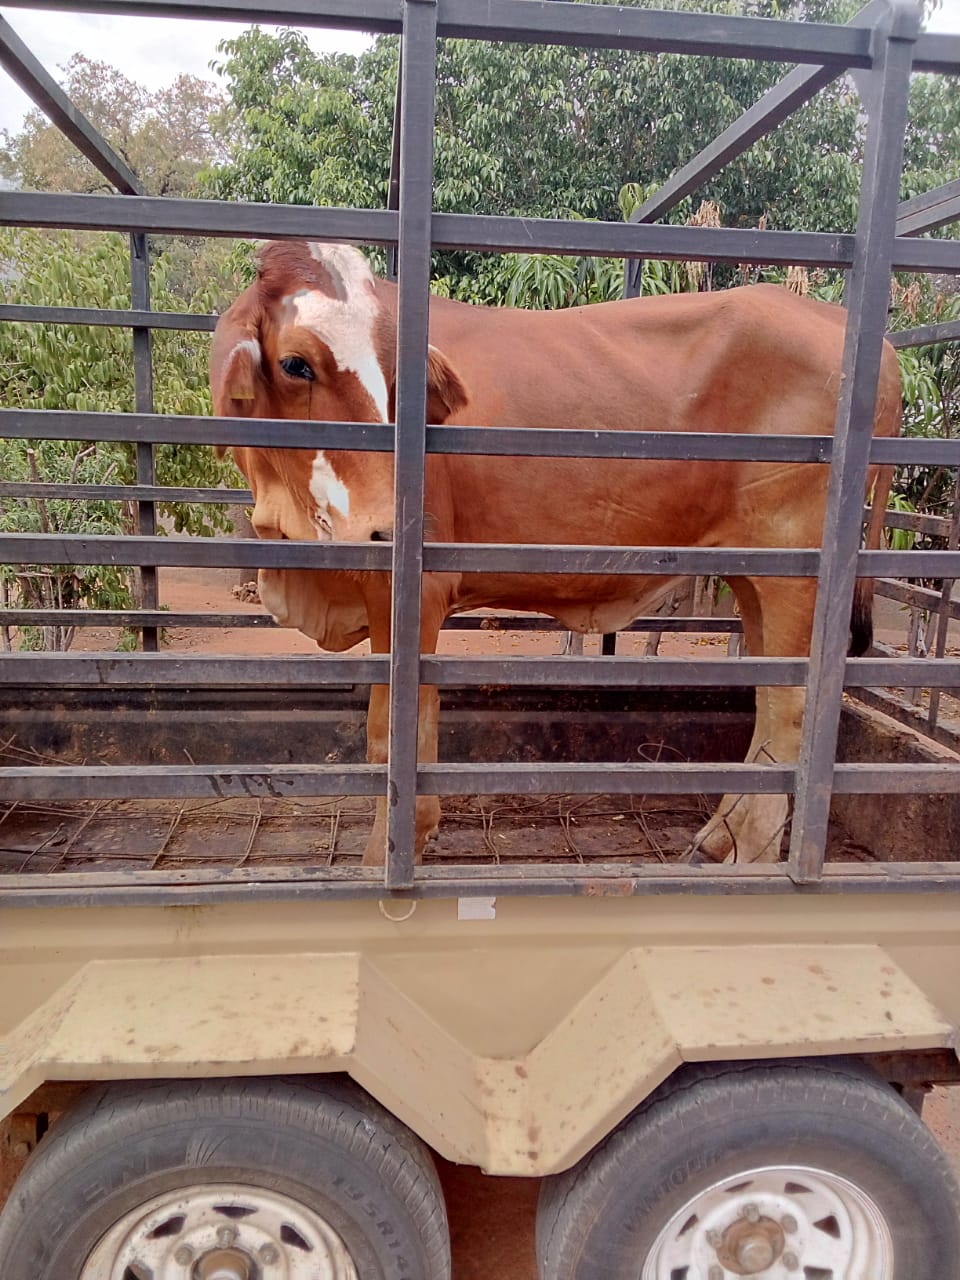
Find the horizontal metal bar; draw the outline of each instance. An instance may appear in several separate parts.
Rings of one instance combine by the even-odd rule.
[[[132,610],[12,609],[0,609],[0,626],[16,626],[135,627],[139,626],[220,628],[231,627],[276,627],[274,620],[266,613],[245,614]],[[455,615],[446,619],[442,629],[451,631],[546,632],[567,632],[562,623],[545,616],[486,615],[482,616]],[[742,625],[739,618],[686,617],[650,615],[619,629],[620,634],[654,631],[672,633],[741,633]]]
[[[309,0],[271,0],[268,6],[260,0],[162,0],[10,0],[10,6],[34,9],[53,8],[57,10],[120,15],[234,21],[242,23],[284,23],[290,25],[398,34],[402,24],[402,0],[324,0],[320,7]]]
[[[805,683],[807,663],[803,658],[713,658],[701,661],[655,657],[544,656],[536,657],[489,657],[440,655],[421,658],[421,678],[423,683],[443,687],[495,687],[499,685],[540,688],[581,686],[593,688],[704,687],[752,687],[756,685],[801,686]],[[952,679],[960,681],[960,666],[958,662]]]
[[[386,784],[386,767],[381,765],[354,765],[350,766],[257,764],[245,767],[190,765],[152,766],[54,766],[0,767],[0,793],[6,801],[73,800],[139,798],[236,798],[261,797],[284,798],[329,795],[382,795]]]
[[[394,431],[391,425],[377,424],[325,423],[279,419],[256,419],[220,418],[197,415],[162,415],[158,414],[75,412],[58,410],[0,409],[0,436],[12,438],[35,438],[81,440],[137,441],[143,443],[189,443],[268,447],[272,448],[347,449],[354,451],[393,451]]]
[[[105,413],[26,409],[0,409],[0,437],[27,438],[136,441],[158,443],[197,443],[276,448],[297,448],[384,452],[393,450],[395,434],[392,425],[128,413]],[[725,433],[598,431],[581,429],[461,427],[440,425],[427,427],[427,452],[487,456],[544,456],[781,461],[827,463],[833,454],[831,436],[767,436]],[[872,440],[871,461],[917,465],[960,465],[960,439],[913,439],[897,437]]]
[[[854,237],[848,234],[617,223],[437,213],[432,218],[432,240],[435,249],[567,253],[598,256],[704,260],[735,263],[790,264],[843,267],[851,265]],[[138,196],[56,195],[49,193],[4,192],[3,221],[6,225],[278,239],[302,237],[334,241],[387,245],[397,242],[398,218],[394,211],[272,205]],[[936,272],[960,270],[960,242],[897,237],[892,267],[901,270]],[[538,0],[521,0],[533,6]]]
[[[910,512],[890,510],[885,511],[883,523],[885,528],[894,528],[926,533],[947,538],[951,523],[950,517],[920,515]],[[867,507],[864,513],[865,522],[869,517],[871,508]]]
[[[141,193],[143,189],[137,176],[82,113],[77,108],[4,18],[0,15],[0,64],[40,109],[81,152],[118,190],[132,194]]]
[[[657,631],[672,633],[740,633],[743,625],[738,617],[708,616],[684,616],[664,614],[640,616],[627,625],[617,628],[617,634]],[[545,615],[506,615],[502,614],[458,615],[446,619],[444,629],[473,631],[510,632],[569,631],[562,623]]]
[[[214,315],[183,313],[157,312],[145,310],[39,306],[0,303],[0,320],[9,322],[128,327],[190,331],[213,332],[218,318]]]
[[[556,44],[835,65],[840,68],[871,66],[868,32],[833,25],[648,10],[532,0],[486,0],[482,7],[469,0],[440,0],[437,34],[449,38]],[[400,0],[323,0],[321,7],[304,0],[271,0],[269,7],[257,0],[123,0],[12,0],[13,7],[41,8],[55,3],[58,9],[105,13],[292,24],[399,34],[402,24]]]
[[[914,550],[904,551],[860,551],[858,559],[858,573],[862,576],[877,578],[909,577],[960,578],[960,550]]]
[[[944,226],[960,218],[960,180],[955,180],[904,202],[899,206],[896,227],[897,235],[912,236]]]
[[[252,492],[244,489],[218,489],[139,485],[108,485],[69,483],[22,482],[0,481],[0,500],[6,498],[72,499],[84,501],[102,500],[107,501],[147,501],[173,503],[178,502],[218,505],[252,505],[253,499]]]
[[[443,687],[494,687],[499,684],[522,687],[556,687],[585,686],[594,688],[705,687],[804,686],[807,674],[807,658],[712,658],[696,661],[658,657],[547,656],[515,658],[441,655],[421,658],[422,682]],[[960,659],[910,658],[905,655],[901,658],[859,658],[846,660],[845,680],[852,688],[902,684],[905,679],[932,687],[960,686]]]
[[[938,324],[921,326],[888,334],[887,339],[895,348],[899,349],[929,345],[960,339],[960,321],[951,321]]]
[[[824,266],[846,266],[852,261],[853,236],[835,234],[575,221],[435,213],[432,220],[433,248],[533,252],[571,252],[615,257],[702,258],[726,262],[795,263]],[[10,225],[216,236],[251,236],[276,239],[299,237],[376,244],[393,244],[398,236],[398,215],[392,211],[284,206],[152,197],[126,197],[13,192],[4,194],[3,221]]]
[[[877,594],[911,606],[927,610],[935,609],[939,610],[943,602],[941,592],[928,588],[911,585],[885,578],[875,580],[875,590]],[[951,600],[947,602],[948,616],[953,619],[960,619],[960,600]]]
[[[840,68],[871,66],[869,32],[833,25],[636,8],[567,3],[549,0],[485,0],[481,6],[473,0],[440,0],[438,34],[449,37],[530,43],[571,44],[578,46],[836,65]]]
[[[419,792],[430,794],[550,794],[554,793],[643,794],[793,793],[796,768],[783,765],[659,763],[603,764],[559,764],[538,762],[491,765],[459,764],[431,764],[418,767]],[[837,764],[834,771],[834,791],[843,794],[954,794],[960,792],[960,769],[940,763],[903,765]]]
[[[871,462],[921,466],[960,466],[960,439],[912,439],[896,437],[892,438],[873,438],[870,449]]]
[[[426,572],[445,572],[633,575],[816,576],[820,552],[814,549],[727,548],[686,546],[636,547],[576,545],[462,544],[437,542],[424,547],[424,564]],[[391,543],[311,542],[175,538],[156,536],[99,536],[56,534],[0,534],[0,563],[299,568],[390,570]],[[960,551],[861,551],[858,562],[860,575],[874,577],[960,576]]]
[[[243,767],[215,765],[117,766],[0,766],[0,792],[6,801],[191,798],[299,797],[329,795],[380,795],[386,784],[386,767],[381,765],[281,765],[256,763]],[[537,764],[431,764],[418,767],[418,790],[425,794],[664,794],[683,795],[698,793],[793,794],[796,768],[784,765],[657,763],[605,764]],[[834,791],[841,794],[955,794],[960,792],[960,770],[940,763],[904,765],[840,764],[834,768]]]
[[[544,876],[529,877],[523,867],[500,866],[485,879],[471,879],[462,875],[440,874],[441,868],[418,868],[414,889],[395,895],[385,890],[382,878],[369,870],[366,878],[348,874],[348,869],[281,868],[277,877],[267,878],[259,868],[245,878],[243,871],[211,873],[185,872],[176,880],[174,872],[108,873],[93,882],[93,873],[0,877],[0,907],[161,906],[211,906],[225,903],[382,900],[406,901],[498,896],[588,896],[703,896],[746,897],[776,895],[917,895],[955,893],[960,889],[960,874],[953,864],[920,864],[905,862],[876,867],[847,863],[827,867],[820,882],[799,888],[776,866],[674,867],[636,865],[608,868],[609,878],[599,866],[543,865]]]
[[[828,864],[820,881],[799,887],[789,878],[785,865],[743,864],[724,866],[572,864],[510,865],[450,868],[426,866],[417,869],[414,888],[394,896],[385,890],[382,872],[373,868],[311,868],[291,867],[220,870],[212,868],[15,875],[0,876],[0,907],[171,906],[287,901],[451,899],[478,896],[566,896],[605,897],[681,895],[747,897],[762,895],[812,896],[893,894],[898,896],[960,892],[960,864],[901,862],[879,864],[847,863]]]
[[[616,431],[593,431],[586,429],[556,429],[548,427],[506,428],[443,425],[427,427],[427,452],[489,456],[612,457],[622,460],[637,458],[683,460],[701,459],[742,461],[751,460],[815,463],[829,462],[832,452],[832,438],[828,436],[735,434],[729,433]]]
[[[398,214],[385,210],[347,210],[325,207],[278,205],[162,197],[57,194],[28,192],[3,192],[1,221],[6,225],[163,234],[278,239],[298,237],[369,244],[390,244],[397,240]]]
[[[756,460],[823,463],[830,460],[833,439],[826,436],[767,436],[727,433],[601,431],[548,428],[503,428],[437,425],[427,427],[428,452],[485,456],[549,456],[678,459]],[[394,449],[393,425],[168,415],[79,413],[54,410],[0,409],[0,437],[137,441],[157,443],[195,443],[380,452]]]
[[[245,627],[272,628],[278,626],[267,612],[250,614],[181,612],[144,609],[140,610],[0,609],[0,627],[33,627],[52,626],[86,628],[122,627],[127,628],[241,628]]]
[[[952,240],[917,238],[898,236],[894,242],[892,269],[925,273],[960,273],[960,242]]]
[[[278,687],[386,683],[390,675],[386,654],[357,657],[327,655],[262,657],[206,656],[172,653],[153,654],[47,653],[19,652],[0,656],[0,687],[143,688],[182,686],[213,688]],[[422,682],[440,687],[588,687],[592,688],[801,686],[805,681],[806,658],[712,658],[703,662],[655,657],[463,657],[443,655],[422,657],[420,667]],[[909,684],[930,687],[960,687],[960,661],[954,658],[900,658],[847,659],[844,678],[851,688]]]
[[[940,33],[926,33],[920,35],[915,44],[913,62],[913,70],[943,74],[960,74],[960,36]]]
[[[149,689],[170,686],[206,688],[251,688],[335,685],[343,686],[386,683],[389,677],[388,655],[354,657],[325,655],[236,657],[232,655],[199,656],[175,652],[122,654],[18,652],[0,655],[0,687],[33,687]]]
[[[854,236],[844,234],[583,221],[573,222],[536,218],[437,213],[433,218],[433,243],[435,248],[466,250],[512,251],[528,253],[568,253],[625,258],[688,259],[735,263],[794,264],[845,266],[852,262]],[[533,5],[537,0],[522,0]]]
[[[787,549],[672,547],[529,546],[522,544],[458,544],[430,543],[424,547],[424,567],[426,572],[523,573],[549,574],[566,573],[615,575],[632,574],[664,576],[699,575],[816,576],[820,552],[813,549]]]
[[[115,565],[136,566],[323,568],[371,570],[390,570],[392,545],[386,543],[321,543],[201,538],[174,538],[159,536],[95,536],[56,534],[0,534],[0,563]]]

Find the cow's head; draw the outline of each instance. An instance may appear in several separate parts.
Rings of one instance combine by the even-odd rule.
[[[395,394],[396,292],[373,277],[363,256],[351,246],[279,241],[259,250],[257,279],[218,320],[211,353],[211,382],[216,415],[361,422],[387,422],[393,420]],[[252,522],[259,537],[343,541],[390,540],[393,527],[393,454],[238,447],[233,451],[256,500]],[[323,573],[322,591],[350,599],[351,622],[335,627],[314,616],[307,627],[304,604],[292,598],[301,594],[303,576],[262,570],[260,578],[262,602],[284,624],[301,628],[328,648],[345,648],[366,634],[360,590],[352,574]],[[463,384],[442,353],[430,347],[428,369],[428,421],[441,423],[467,403]]]

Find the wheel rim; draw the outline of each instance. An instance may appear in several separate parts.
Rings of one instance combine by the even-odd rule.
[[[717,1182],[690,1198],[662,1229],[644,1263],[641,1280],[735,1280],[739,1277],[760,1277],[764,1280],[848,1280],[867,1275],[873,1280],[893,1280],[893,1246],[889,1226],[874,1201],[855,1185],[830,1171],[798,1166],[781,1166],[748,1170]]]
[[[341,1238],[321,1216],[291,1198],[262,1189],[235,1184],[218,1184],[181,1189],[155,1198],[124,1215],[99,1242],[82,1269],[79,1280],[358,1280],[357,1270]]]

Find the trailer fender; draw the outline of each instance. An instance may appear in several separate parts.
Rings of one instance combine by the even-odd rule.
[[[483,1053],[486,1024],[502,1036],[504,1012],[502,986],[484,946],[456,958],[456,989],[469,999],[471,1035],[410,980],[411,964],[385,952],[371,958],[352,953],[200,957],[88,962],[6,1035],[0,1065],[3,1111],[9,1114],[43,1081],[347,1072],[444,1156],[500,1174],[536,1176],[562,1171],[604,1137],[682,1062],[817,1056],[951,1047],[954,1027],[883,948],[875,945],[635,947],[621,953],[532,1044],[508,1055]],[[545,984],[577,960],[550,947],[526,954],[524,964],[542,966]]]

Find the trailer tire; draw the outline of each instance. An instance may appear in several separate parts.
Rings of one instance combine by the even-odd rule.
[[[857,1062],[835,1061],[684,1067],[571,1170],[543,1181],[537,1219],[537,1251],[541,1280],[699,1280],[757,1274],[769,1280],[797,1280],[805,1276],[834,1280],[863,1276],[875,1280],[960,1280],[960,1223],[957,1184],[945,1157],[918,1117],[880,1077]]]
[[[348,1079],[322,1076],[313,1078],[204,1080],[110,1085],[91,1089],[39,1144],[16,1183],[0,1221],[0,1274],[4,1280],[99,1280],[103,1276],[174,1278],[211,1274],[270,1280],[270,1275],[347,1280],[450,1280],[450,1251],[445,1206],[431,1155],[418,1138]]]

